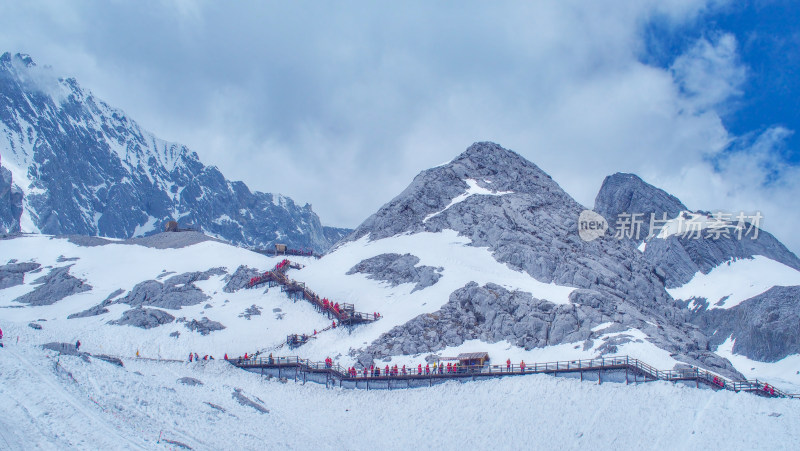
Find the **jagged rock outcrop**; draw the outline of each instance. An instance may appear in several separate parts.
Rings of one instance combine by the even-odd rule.
[[[15,166],[29,178],[12,182],[18,187],[25,187],[27,195],[7,182],[7,170],[0,171],[0,229],[17,230],[22,207],[28,212],[36,228],[43,233],[58,235],[75,234],[127,238],[162,231],[167,222],[174,219],[184,228],[192,227],[236,244],[258,248],[271,248],[277,241],[298,249],[307,248],[324,253],[342,232],[336,228],[325,229],[309,204],[300,206],[286,196],[251,191],[244,183],[227,180],[216,167],[203,165],[197,154],[182,145],[161,140],[139,126],[136,122],[80,87],[76,80],[56,78],[51,69],[37,66],[28,55],[4,53],[0,58],[0,151],[3,163]]]
[[[47,275],[40,277],[33,282],[38,285],[34,290],[13,300],[16,302],[28,304],[33,306],[50,305],[55,303],[71,295],[91,290],[93,288],[83,281],[69,274],[70,266],[52,268]]]
[[[191,331],[195,331],[203,335],[207,335],[214,331],[221,330],[225,329],[225,326],[220,323],[216,321],[208,320],[210,319],[204,316],[200,321],[194,319],[190,321],[185,324],[186,328]]]
[[[113,299],[119,296],[126,291],[122,289],[118,289],[111,293],[102,303],[80,312],[68,315],[68,319],[84,318],[89,317],[101,315],[109,312],[110,311],[106,308],[113,303]]]
[[[594,211],[605,217],[611,230],[614,230],[618,216],[624,213],[631,214],[639,214],[648,226],[652,214],[660,220],[665,212],[669,219],[677,217],[680,212],[687,210],[686,206],[676,197],[645,182],[635,174],[617,173],[605,178],[600,190],[595,200]],[[640,242],[647,236],[648,230],[646,226],[640,237],[633,241]]]
[[[20,222],[23,209],[23,192],[13,182],[12,173],[7,169],[0,165],[0,236],[18,233],[21,231]]]
[[[40,268],[40,264],[32,262],[27,262],[23,263],[11,263],[0,266],[0,289],[10,288],[11,287],[21,285],[24,281],[25,274]]]
[[[733,352],[757,361],[774,362],[793,354],[800,354],[800,286],[786,287],[776,286],[765,292],[728,309],[701,310],[693,314],[692,321],[700,326],[709,337],[711,344],[716,347],[730,338],[735,340]]]
[[[420,259],[410,254],[403,255],[390,253],[391,254],[382,254],[362,261],[348,271],[348,275],[359,273],[366,274],[369,279],[387,281],[392,287],[405,283],[415,283],[412,293],[431,286],[437,283],[441,277],[443,269],[424,265],[418,266]]]
[[[246,287],[251,279],[262,274],[262,272],[256,269],[244,265],[240,265],[232,275],[226,276],[226,284],[223,288],[223,291],[227,293],[233,293]]]
[[[124,303],[133,307],[146,306],[177,310],[182,307],[200,304],[210,298],[201,289],[194,285],[195,281],[208,280],[211,276],[227,274],[222,268],[216,268],[203,272],[192,272],[173,276],[167,279],[163,283],[156,280],[150,280],[139,283],[123,298],[116,302]]]
[[[405,324],[394,328],[382,336],[359,355],[359,361],[366,366],[374,360],[393,355],[433,353],[448,347],[457,346],[468,340],[478,339],[490,343],[505,341],[528,350],[535,348],[566,343],[584,342],[584,347],[588,349],[601,334],[617,333],[613,340],[602,343],[598,348],[599,354],[616,354],[620,345],[641,340],[624,332],[635,328],[647,334],[652,342],[669,351],[682,361],[704,367],[713,367],[729,376],[742,377],[730,363],[708,351],[708,342],[695,330],[661,320],[658,324],[630,304],[615,305],[611,303],[576,304],[558,305],[535,298],[529,293],[508,290],[496,284],[481,286],[473,282],[451,294],[448,303],[435,313],[421,315]],[[602,323],[614,323],[598,331],[591,330]]]
[[[250,320],[252,316],[260,316],[261,314],[261,308],[254,304],[249,307],[242,313],[238,317],[243,317],[248,320]]]
[[[149,329],[173,322],[176,318],[163,310],[139,307],[124,312],[121,318],[109,323],[116,325],[127,325],[137,327],[144,329]]]
[[[757,255],[762,255],[796,269],[800,271],[800,259],[769,233],[759,229],[757,235],[753,232],[741,239],[732,231],[726,236],[715,236],[707,232],[697,235],[691,233],[672,235],[665,239],[653,238],[648,240],[644,252],[645,258],[654,266],[668,288],[678,287],[688,282],[698,272],[706,274],[715,267],[732,259],[747,258]],[[682,214],[688,221],[687,208],[677,198],[643,181],[635,175],[618,173],[606,178],[596,198],[594,210],[604,216],[612,230],[619,215],[623,213],[641,213],[643,222],[639,239],[622,238],[623,242],[631,241],[635,244],[642,242],[649,235],[651,213],[657,219],[664,218],[673,219]],[[730,219],[736,223],[734,214]]]

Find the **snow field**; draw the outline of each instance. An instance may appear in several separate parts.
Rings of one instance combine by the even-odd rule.
[[[199,449],[385,449],[434,447],[438,449],[665,449],[793,449],[800,439],[800,401],[767,399],[751,395],[693,389],[661,382],[627,386],[613,383],[598,384],[543,375],[534,375],[465,383],[451,382],[430,388],[388,391],[327,389],[322,385],[268,380],[219,361],[195,364],[125,360],[125,369],[95,359],[88,363],[74,356],[56,357],[53,353],[25,345],[0,348],[0,422],[5,449],[78,449],[82,448],[131,449],[176,448],[166,442],[156,443],[159,436]],[[265,414],[237,402],[232,396],[234,389],[270,410]],[[176,382],[180,377],[194,377],[205,385],[189,386]]]
[[[800,285],[800,272],[788,266],[763,256],[758,255],[750,259],[741,259],[729,261],[719,265],[706,274],[699,272],[687,283],[679,288],[666,289],[674,299],[706,298],[710,304],[708,309],[721,308],[727,309],[734,307],[743,301],[758,295],[768,290],[774,286],[791,286]],[[726,300],[720,301],[727,296]]]

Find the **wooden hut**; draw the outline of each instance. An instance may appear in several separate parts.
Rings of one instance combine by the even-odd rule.
[[[490,360],[488,352],[475,352],[471,353],[463,353],[459,354],[456,358],[461,366],[482,366]]]
[[[287,246],[286,244],[275,244],[276,252],[277,255],[281,255],[286,254]]]
[[[178,223],[175,221],[168,221],[165,225],[165,232],[176,232],[179,230]]]
[[[442,361],[458,361],[460,366],[482,366],[490,360],[488,352],[474,352],[472,353],[462,353],[455,357],[443,357],[438,360]]]

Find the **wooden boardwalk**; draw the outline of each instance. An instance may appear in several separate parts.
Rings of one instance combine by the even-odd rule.
[[[457,371],[449,371],[443,367],[438,367],[436,371],[419,366],[395,371],[391,366],[388,374],[381,368],[365,374],[362,370],[353,375],[348,368],[313,361],[295,356],[228,360],[232,364],[242,369],[291,378],[301,382],[313,381],[346,388],[377,388],[390,389],[429,386],[449,380],[468,380],[537,374],[567,375],[600,383],[609,380],[628,383],[640,383],[660,380],[676,383],[680,382],[691,386],[738,392],[750,392],[764,397],[781,398],[800,398],[800,395],[786,393],[763,381],[757,380],[733,381],[701,369],[659,370],[637,359],[626,356],[605,357],[601,358],[511,365],[458,366]]]
[[[343,303],[334,309],[333,304],[306,287],[304,283],[292,280],[286,274],[287,269],[301,269],[303,265],[287,260],[282,260],[271,270],[250,280],[246,288],[254,288],[266,284],[271,287],[278,286],[292,299],[303,299],[309,302],[320,312],[327,315],[331,319],[337,320],[340,325],[351,327],[356,325],[374,322],[380,318],[376,313],[356,312],[354,304]]]

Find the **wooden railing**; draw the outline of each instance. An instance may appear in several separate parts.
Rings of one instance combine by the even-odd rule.
[[[635,372],[643,376],[645,381],[663,380],[672,382],[683,381],[695,381],[715,388],[738,392],[742,391],[755,393],[769,397],[792,398],[800,399],[800,394],[788,394],[763,381],[753,380],[732,381],[708,371],[695,368],[674,370],[659,370],[638,359],[622,356],[602,357],[598,358],[524,364],[479,365],[467,366],[460,365],[452,366],[448,369],[446,365],[437,365],[435,370],[431,364],[406,367],[404,374],[401,367],[395,371],[392,365],[388,374],[385,368],[376,367],[365,375],[362,369],[356,371],[356,376],[352,376],[348,369],[337,364],[329,365],[324,362],[316,362],[296,356],[264,358],[236,359],[228,361],[239,368],[295,367],[302,372],[325,372],[340,380],[388,379],[447,378],[461,378],[467,376],[479,376],[484,377],[566,372],[624,370]]]
[[[345,325],[352,325],[376,321],[380,317],[373,313],[357,312],[353,304],[345,303],[340,305],[338,311],[329,305],[326,306],[321,297],[308,288],[301,282],[294,281],[287,276],[286,272],[289,268],[300,269],[304,266],[297,263],[284,259],[271,270],[250,280],[247,287],[251,289],[269,282],[271,287],[274,282],[281,286],[281,291],[286,293],[293,298],[301,297],[314,305],[317,310],[337,320]]]

